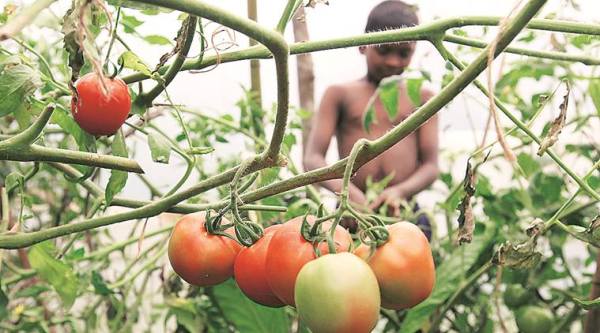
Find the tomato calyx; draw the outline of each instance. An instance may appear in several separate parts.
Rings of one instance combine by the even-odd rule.
[[[209,234],[212,234],[224,236],[234,240],[247,247],[251,246],[263,236],[264,232],[263,227],[256,223],[246,220],[242,220],[224,225],[221,224],[224,216],[228,209],[223,209],[214,216],[210,216],[210,211],[207,213],[205,225],[206,229]],[[234,227],[235,237],[234,237],[224,231],[233,226]]]

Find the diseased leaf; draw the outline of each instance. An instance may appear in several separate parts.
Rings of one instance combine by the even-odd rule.
[[[398,84],[397,79],[384,79],[379,87],[379,97],[390,120],[392,120],[396,118],[398,111]]]
[[[546,137],[544,137],[541,143],[537,153],[540,156],[542,156],[548,148],[554,145],[557,141],[560,133],[565,124],[566,116],[568,105],[570,91],[570,87],[568,81],[565,81],[566,89],[566,93],[563,98],[563,101],[559,107],[560,111],[559,115],[552,123],[549,132]]]
[[[494,223],[485,224],[485,229],[484,233],[475,235],[471,243],[457,248],[444,259],[441,265],[436,268],[436,281],[431,295],[424,301],[408,311],[400,329],[400,333],[413,333],[424,327],[427,323],[429,318],[456,290],[456,286],[466,279],[466,274],[476,263],[481,254],[488,250],[492,244],[497,231],[497,227]]]
[[[416,107],[418,107],[422,105],[421,94],[421,90],[422,84],[424,80],[421,78],[409,78],[411,79],[407,79],[407,93],[410,99],[412,104]]]
[[[270,308],[255,303],[243,295],[233,280],[231,279],[215,287],[214,288],[214,294],[226,318],[235,325],[240,332],[249,333],[261,333],[265,332],[276,333],[285,333],[289,332],[290,324],[284,308]]]
[[[78,286],[78,281],[71,267],[61,261],[55,259],[53,255],[55,251],[54,246],[51,241],[46,241],[32,246],[28,254],[29,261],[32,267],[42,279],[49,283],[57,292],[61,298],[65,308],[68,309],[72,306],[77,296]]]
[[[127,172],[118,170],[112,170],[110,178],[106,188],[105,195],[106,205],[108,206],[112,200],[115,195],[121,192],[127,182],[128,174]],[[115,156],[128,157],[127,149],[122,132],[119,130],[115,135],[113,141],[111,148],[112,148],[112,154]]]
[[[152,160],[159,163],[168,163],[170,158],[171,150],[171,146],[169,142],[162,135],[152,132],[147,137],[149,147],[151,152]]]
[[[476,169],[478,168],[473,169],[470,161],[467,161],[467,166],[463,183],[463,187],[464,195],[458,207],[460,214],[458,219],[459,227],[457,240],[459,245],[471,242],[475,225],[473,211],[471,201],[476,189],[475,185],[476,175]]]
[[[526,270],[534,268],[540,262],[542,255],[541,253],[535,250],[536,244],[536,237],[532,237],[526,242],[514,245],[510,242],[506,242],[500,246],[495,255],[495,262],[500,265],[517,269],[522,269]]]

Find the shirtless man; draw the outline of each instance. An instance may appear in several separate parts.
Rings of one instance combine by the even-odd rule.
[[[409,64],[414,53],[416,42],[403,43],[364,47],[359,47],[359,52],[365,56],[367,65],[367,75],[355,81],[331,86],[324,93],[317,113],[314,117],[303,161],[306,171],[326,166],[325,156],[332,136],[336,136],[339,154],[342,158],[348,156],[353,146],[360,138],[377,139],[410,115],[416,108],[411,102],[403,82],[398,83],[398,114],[396,119],[390,119],[378,97],[374,103],[376,120],[370,127],[369,133],[365,132],[362,121],[368,102],[382,79],[389,76],[402,74]],[[372,209],[377,209],[385,204],[395,217],[399,215],[402,200],[407,200],[433,183],[438,175],[438,124],[437,117],[433,117],[427,123],[379,156],[361,167],[352,179],[349,190],[349,197],[353,203],[364,207],[368,205],[365,194],[367,177],[371,176],[374,181],[378,181],[391,174],[393,178],[386,189],[368,206]],[[374,7],[369,15],[365,32],[379,31],[417,25],[418,19],[412,7],[398,0],[388,0]],[[342,179],[335,179],[322,182],[322,186],[335,193],[342,192]],[[429,238],[431,234],[429,223],[425,215],[421,215],[417,223]],[[433,94],[424,88],[421,92],[421,101],[426,102]]]

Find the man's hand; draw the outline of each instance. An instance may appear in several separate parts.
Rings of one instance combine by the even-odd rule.
[[[373,201],[369,207],[376,212],[383,206],[387,206],[387,210],[386,215],[395,217],[400,216],[401,204],[403,200],[406,200],[406,196],[404,192],[400,186],[393,186],[389,187],[379,194],[379,196]]]
[[[349,199],[352,203],[357,205],[360,207],[366,207],[368,203],[367,204],[367,199],[365,194],[357,187],[351,185],[349,188]]]

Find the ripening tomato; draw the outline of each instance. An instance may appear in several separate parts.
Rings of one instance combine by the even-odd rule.
[[[295,288],[295,296],[297,309],[300,320],[314,332],[325,333],[365,333],[370,332],[376,325],[379,317],[380,303],[380,293],[376,276],[367,264],[361,259],[350,253],[326,254],[304,265],[297,277]]]
[[[95,73],[91,72],[79,78],[75,84],[77,94],[76,103],[73,97],[71,107],[71,111],[75,120],[83,130],[90,134],[98,136],[114,134],[126,120],[131,108],[131,99],[128,88],[124,81],[118,78],[111,79],[106,76],[105,81],[107,92],[105,95],[99,76]]]
[[[205,227],[206,214],[202,212],[184,215],[177,223],[174,228],[169,241],[168,255],[171,265],[176,273],[188,283],[199,286],[209,286],[218,284],[233,276],[233,269],[234,261],[241,247],[236,241],[224,236],[209,234]],[[233,235],[233,229],[231,228],[226,231]],[[231,223],[223,218],[223,224]]]
[[[301,233],[302,216],[293,219],[283,224],[281,228],[275,232],[268,247],[266,259],[266,265],[267,281],[273,292],[276,296],[286,304],[294,306],[294,287],[297,275],[303,266],[310,261],[316,258],[312,243],[305,240]],[[335,232],[334,241],[336,245],[336,252],[348,251],[352,241],[350,234],[344,228],[337,226]],[[325,254],[329,252],[326,242],[322,242],[318,246],[320,253]],[[322,224],[322,230],[330,230],[331,222],[328,221]],[[306,218],[311,225],[316,219],[313,215]]]
[[[234,265],[234,274],[236,283],[245,295],[252,300],[263,305],[273,307],[280,307],[285,305],[282,301],[277,298],[273,293],[267,282],[267,277],[265,265],[267,250],[270,242],[275,231],[282,227],[279,225],[273,225],[265,229],[263,237],[251,246],[243,248],[236,257]]]
[[[356,249],[355,254],[367,261],[377,277],[380,286],[382,307],[397,310],[404,309],[412,307],[426,299],[431,293],[435,280],[435,269],[432,255],[428,240],[422,231],[414,224],[407,222],[399,222],[387,227],[389,234],[388,242],[377,248],[372,257],[368,258],[370,254],[370,247],[362,245]]]

